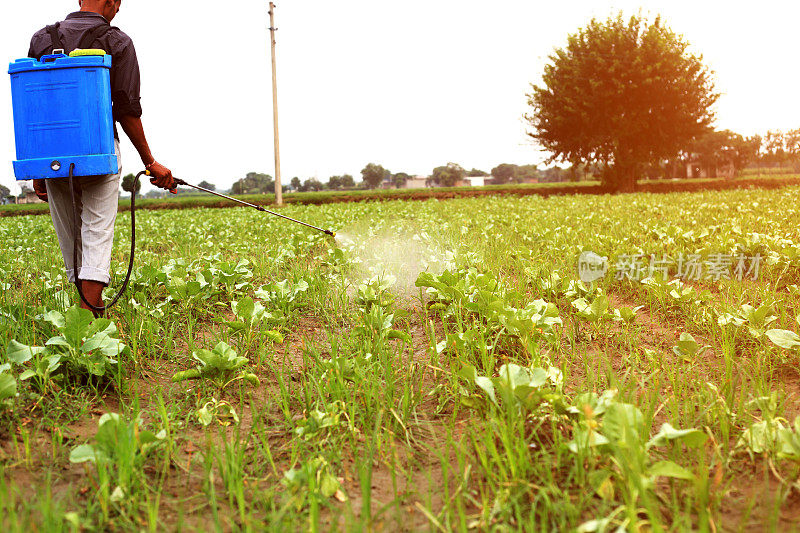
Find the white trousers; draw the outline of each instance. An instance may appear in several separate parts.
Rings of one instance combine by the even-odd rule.
[[[73,252],[76,240],[78,248],[78,279],[99,282],[107,285],[110,281],[110,266],[118,204],[121,168],[120,147],[117,141],[116,149],[119,165],[119,173],[111,175],[74,177],[75,194],[78,211],[78,228],[74,227],[73,205],[68,178],[46,179],[50,213],[59,242],[69,281],[75,283],[76,267],[73,263]]]

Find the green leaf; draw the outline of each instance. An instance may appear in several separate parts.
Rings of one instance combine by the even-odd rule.
[[[780,347],[789,350],[794,350],[800,347],[800,336],[791,331],[779,329],[773,329],[766,332],[767,337],[775,344]]]
[[[9,361],[13,362],[20,365],[30,360],[36,355],[41,354],[45,349],[41,347],[33,347],[20,344],[15,340],[11,340],[7,348],[6,355]]]
[[[71,303],[70,299],[70,295],[64,290],[59,290],[54,296],[54,300],[56,304],[60,309],[65,310],[69,308]]]
[[[235,315],[250,320],[254,318],[256,306],[255,301],[251,298],[247,297],[242,299],[237,302],[232,302],[232,309]]]
[[[187,284],[183,279],[179,278],[170,278],[167,285],[167,289],[170,295],[174,300],[179,301],[186,299],[188,293]]]
[[[88,353],[98,351],[104,356],[111,359],[119,357],[122,353],[127,351],[126,345],[117,339],[110,337],[106,330],[95,334],[86,340],[82,347],[82,353]],[[108,361],[113,363],[115,361]]]
[[[753,424],[743,432],[737,442],[736,447],[743,447],[750,452],[757,454],[773,451],[778,432],[784,427],[779,423],[771,423],[765,420],[761,420]]]
[[[121,421],[120,415],[117,413],[113,413],[109,412],[102,415],[98,422],[98,427],[101,428],[109,424],[113,426],[119,425]]]
[[[586,452],[590,447],[600,447],[610,444],[610,440],[602,434],[592,430],[583,429],[576,427],[573,432],[574,439],[567,443],[567,447],[571,452],[576,454],[580,451]]]
[[[66,323],[65,318],[63,314],[57,311],[50,311],[43,316],[44,320],[52,325],[60,331],[64,328]]]
[[[607,296],[601,295],[594,299],[590,307],[593,315],[597,317],[602,317],[609,308],[609,304]]]
[[[277,344],[282,344],[285,340],[283,335],[276,331],[271,330],[264,333],[265,337],[271,341]]]
[[[125,493],[123,489],[119,486],[117,486],[112,493],[110,497],[110,501],[113,502],[117,503],[125,499]]]
[[[795,460],[800,460],[800,435],[797,431],[798,425],[800,422],[800,417],[795,419],[795,429],[782,428],[777,431],[777,438],[780,448],[779,457],[783,458],[787,458]]]
[[[90,324],[85,333],[85,337],[90,337],[100,333],[104,334],[108,336],[112,336],[117,334],[117,329],[115,325],[110,319],[103,318],[96,319]]]
[[[208,408],[208,404],[207,404],[197,411],[197,417],[199,422],[205,427],[209,426],[213,422],[214,416],[212,412]]]
[[[612,477],[612,473],[605,470],[597,470],[590,473],[588,477],[589,483],[598,495],[604,500],[609,501],[613,501],[615,493]]]
[[[584,314],[590,312],[590,305],[586,299],[581,297],[571,302],[571,305],[580,313]]]
[[[99,458],[98,454],[93,446],[84,444],[78,446],[71,451],[69,459],[71,463],[80,463],[91,462],[96,463]]]
[[[293,292],[296,294],[302,292],[304,292],[308,290],[310,286],[309,285],[306,280],[300,280],[294,287]]]
[[[638,441],[643,432],[644,420],[643,415],[639,409],[633,405],[624,403],[615,403],[609,406],[603,418],[602,432],[607,438],[620,444],[634,445]]]
[[[64,520],[70,524],[74,529],[72,530],[79,531],[83,528],[82,527],[80,519],[80,515],[76,512],[69,512],[64,514]]]
[[[72,346],[67,339],[61,336],[56,337],[52,337],[44,344],[47,346],[60,346],[64,347],[68,349],[72,349]]]
[[[11,398],[15,396],[17,391],[17,384],[15,380],[11,375],[7,374],[0,374],[0,401],[5,400]]]
[[[320,492],[327,498],[331,497],[339,490],[340,486],[338,480],[332,475],[326,472],[322,476],[320,487]]]
[[[77,307],[72,307],[66,311],[64,316],[65,320],[64,326],[61,329],[62,334],[71,345],[76,348],[81,346],[84,338],[86,337],[89,327],[95,319],[91,311]]]
[[[634,308],[624,307],[614,310],[614,320],[621,322],[632,322],[636,317],[637,312],[645,306],[638,306]]]
[[[677,344],[673,349],[674,353],[679,356],[694,356],[699,351],[699,345],[691,334],[685,332],[680,335],[680,339]]]
[[[257,387],[259,386],[260,382],[258,378],[255,374],[249,373],[243,373],[242,375],[242,379],[251,385]]]
[[[509,387],[512,392],[518,385],[528,385],[531,380],[527,369],[513,363],[511,364],[505,364],[500,367],[498,382],[503,385]]]
[[[412,341],[411,335],[406,332],[396,330],[392,330],[387,333],[386,339],[394,339],[401,340],[410,345]]]
[[[221,342],[211,351],[204,349],[199,350],[193,353],[193,357],[204,365],[203,374],[207,371],[205,367],[209,367],[208,370],[223,371],[232,371],[237,370],[246,365],[250,361],[245,357],[239,357],[235,351],[230,346],[223,342]]]
[[[708,438],[707,434],[699,430],[694,428],[682,430],[677,430],[668,423],[664,423],[657,434],[651,438],[647,445],[648,448],[654,446],[664,446],[670,441],[678,441],[683,443],[690,447],[696,447],[705,443]]]
[[[607,518],[602,519],[596,519],[590,520],[579,525],[575,532],[579,533],[600,533],[605,532],[607,528],[611,525],[611,520]]]
[[[229,322],[224,322],[224,324],[228,326],[232,331],[240,331],[248,329],[248,325],[245,323],[241,321],[233,321]]]
[[[159,442],[163,437],[159,438],[156,434],[148,430],[140,431],[138,438],[139,444],[143,447],[147,445],[155,442]]]
[[[547,370],[538,367],[534,367],[536,368],[531,369],[529,386],[536,388],[540,388],[546,384],[551,375]]]
[[[194,379],[198,379],[201,377],[201,373],[199,369],[195,368],[188,370],[175,373],[171,378],[171,382],[175,383],[187,380]]]
[[[648,471],[649,476],[654,477],[668,477],[685,480],[693,480],[695,476],[692,472],[671,461],[660,461],[651,466]]]
[[[491,379],[487,377],[483,376],[476,376],[474,383],[485,392],[493,403],[497,404],[495,393],[494,385]]]

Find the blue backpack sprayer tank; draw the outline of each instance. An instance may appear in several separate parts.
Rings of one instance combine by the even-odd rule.
[[[67,55],[60,53],[43,56],[40,60],[25,58],[11,63],[8,71],[11,77],[14,124],[17,160],[12,163],[17,181],[36,179],[69,179],[72,192],[74,227],[78,227],[78,216],[73,180],[82,176],[117,174],[119,169],[115,148],[110,81],[112,57],[101,50],[77,50]],[[76,286],[83,302],[97,312],[103,312],[117,302],[127,287],[133,268],[135,248],[135,192],[131,194],[132,239],[129,264],[122,288],[107,306],[97,307],[87,302],[76,277]],[[176,179],[175,184],[188,186],[285,219],[334,236],[334,232],[305,223],[255,205]],[[73,254],[73,262],[77,272],[78,258],[77,237]],[[150,175],[147,170],[136,175],[135,190],[141,175]]]

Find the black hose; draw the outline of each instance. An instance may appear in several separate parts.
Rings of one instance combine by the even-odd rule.
[[[135,217],[135,205],[136,191],[140,177],[147,172],[143,171],[137,174],[132,185],[131,200],[131,226],[132,230],[131,241],[130,258],[126,276],[121,289],[112,300],[109,304],[99,307],[94,305],[87,301],[82,289],[79,277],[78,258],[78,248],[79,214],[75,195],[74,180],[74,172],[75,164],[70,164],[69,175],[69,184],[73,206],[73,229],[74,233],[73,262],[73,267],[75,278],[75,284],[81,299],[90,309],[96,313],[104,313],[116,304],[126,290],[129,283],[133,268],[135,253],[136,230]]]

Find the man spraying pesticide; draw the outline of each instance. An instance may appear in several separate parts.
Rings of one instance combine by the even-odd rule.
[[[119,123],[139,153],[146,170],[136,176],[137,181],[143,174],[150,176],[152,185],[175,192],[176,185],[186,185],[333,235],[334,233],[239,200],[175,179],[168,168],[157,162],[148,145],[141,120],[139,67],[133,43],[127,35],[110,24],[121,8],[121,0],[82,0],[79,11],[71,14],[63,21],[36,32],[31,41],[28,58],[10,63],[17,154],[14,169],[17,180],[33,179],[35,194],[48,203],[69,279],[75,284],[81,299],[80,306],[99,315],[116,303],[126,289],[133,266],[135,243],[135,192],[131,197],[132,240],[129,266],[122,288],[109,305],[103,305],[102,292],[110,281],[110,263],[117,209],[121,169],[118,137],[115,124]]]
[[[18,159],[14,166],[17,179],[35,178],[33,184],[37,197],[48,202],[70,283],[75,283],[81,294],[81,307],[100,313],[105,311],[101,293],[110,280],[110,266],[121,170],[118,135],[114,123],[119,123],[139,153],[154,185],[168,189],[176,188],[171,171],[157,162],[149,147],[141,120],[139,65],[132,40],[123,32],[110,24],[121,8],[121,0],[81,0],[79,11],[71,14],[63,21],[39,30],[32,38],[28,56],[38,61],[16,61],[11,67]],[[87,108],[95,111],[89,119],[84,113]],[[63,179],[71,173],[79,179]],[[103,130],[99,136],[93,130]],[[64,158],[64,154],[78,157]],[[28,99],[21,92],[27,91]]]

